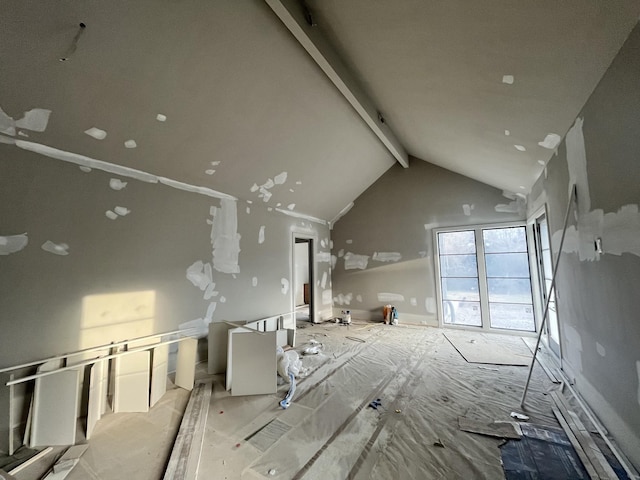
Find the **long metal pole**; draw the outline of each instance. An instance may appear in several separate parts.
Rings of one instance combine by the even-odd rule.
[[[564,220],[564,225],[563,229],[557,257],[553,272],[551,286],[546,299],[544,311],[538,335],[537,340],[528,374],[527,380],[524,389],[521,400],[520,407],[524,408],[525,399],[527,394],[538,350],[548,313],[551,298],[555,288],[556,280],[556,276],[560,262],[569,217],[574,200],[577,200],[577,189],[575,183],[571,190],[571,192]]]

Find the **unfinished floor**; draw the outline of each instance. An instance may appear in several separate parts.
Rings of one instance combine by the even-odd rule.
[[[449,330],[424,327],[353,324],[349,327],[326,323],[317,325],[309,324],[298,330],[298,342],[301,347],[313,338],[323,345],[322,354],[302,357],[308,375],[300,379],[292,405],[287,411],[277,405],[289,386],[281,385],[277,395],[231,397],[225,390],[222,376],[215,377],[198,474],[198,479],[370,479],[458,479],[504,479],[498,447],[503,440],[460,431],[457,417],[509,421],[511,412],[519,409],[520,398],[527,372],[527,367],[468,363],[444,336]],[[94,433],[88,450],[67,479],[101,479],[156,480],[161,477],[187,400],[187,391],[173,388],[148,414],[111,414],[102,420]],[[558,427],[547,392],[555,387],[540,367],[535,366],[526,412],[533,424]],[[521,356],[531,354],[518,336],[491,335],[492,339],[505,351]],[[38,478],[26,469],[18,479]],[[368,405],[378,398],[382,405],[376,410]]]

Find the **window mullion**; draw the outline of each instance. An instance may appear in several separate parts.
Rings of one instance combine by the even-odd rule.
[[[476,228],[475,230],[477,263],[478,269],[478,277],[480,293],[480,301],[482,321],[482,330],[490,330],[490,317],[488,297],[488,285],[486,271],[484,245],[482,228]]]

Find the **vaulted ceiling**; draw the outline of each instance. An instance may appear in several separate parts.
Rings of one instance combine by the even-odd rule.
[[[0,18],[0,109],[16,120],[33,107],[52,110],[46,130],[22,132],[23,140],[226,193],[245,200],[263,202],[255,188],[287,171],[286,183],[271,188],[267,206],[295,204],[295,211],[330,220],[389,168],[396,160],[263,0],[187,1],[5,0]],[[551,132],[563,136],[636,22],[640,9],[636,0],[506,2],[501,0],[479,2],[406,0],[368,1],[312,0],[307,3],[317,30],[328,40],[409,154],[503,189],[522,192],[529,188],[553,151],[538,144]],[[0,156],[19,160],[18,146],[1,144]],[[93,126],[107,132],[102,141],[84,133]],[[124,146],[127,140],[135,140],[135,149]],[[513,83],[503,83],[503,76],[513,76]]]

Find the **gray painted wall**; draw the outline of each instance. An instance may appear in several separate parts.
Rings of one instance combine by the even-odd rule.
[[[500,213],[496,211],[496,205],[509,205],[513,200],[504,197],[501,191],[471,179],[417,159],[411,159],[410,169],[404,169],[398,165],[392,167],[354,202],[354,207],[335,224],[332,232],[333,246],[332,253],[336,258],[336,265],[332,272],[334,306],[337,310],[350,308],[356,316],[381,317],[383,302],[378,300],[378,293],[396,293],[404,296],[404,301],[391,302],[398,308],[401,322],[421,323],[437,325],[435,301],[436,297],[432,229],[439,227],[506,222],[524,219],[524,201],[511,207],[521,206],[520,212]],[[345,257],[349,252],[370,257],[366,269],[345,269]],[[381,262],[372,258],[375,252],[395,252],[401,255],[400,261]],[[465,215],[464,204],[469,205],[470,215]]]
[[[237,202],[238,231],[240,235],[239,274],[230,274],[212,270],[217,296],[205,301],[204,293],[187,279],[187,270],[195,261],[212,262],[210,208],[222,205],[219,199],[126,178],[127,186],[119,192],[110,188],[109,180],[118,176],[95,170],[85,174],[76,166],[0,144],[0,237],[28,233],[29,244],[22,250],[0,257],[0,323],[1,331],[0,366],[4,367],[86,347],[89,340],[94,345],[166,331],[193,324],[202,325],[211,301],[218,303],[211,320],[252,320],[291,311],[292,288],[283,293],[282,278],[290,283],[293,254],[292,231],[315,237],[316,250],[328,256],[329,231],[327,226],[269,211],[265,204]],[[68,244],[68,255],[62,256],[44,251],[40,246],[48,241]],[[314,286],[318,318],[331,316],[331,305],[322,305],[322,289]],[[105,304],[87,312],[85,298],[98,295],[112,295]],[[112,221],[104,213],[121,205],[131,212]],[[329,274],[329,261],[316,264],[316,275]],[[103,325],[99,337],[86,337],[89,326]],[[133,298],[121,294],[150,291],[154,293]],[[264,242],[259,244],[259,229],[265,227]],[[0,431],[0,449],[7,438]],[[0,430],[7,429],[0,417]]]
[[[640,26],[636,26],[623,47],[580,114],[578,122],[570,132],[579,133],[581,120],[586,156],[586,170],[572,166],[576,148],[565,140],[532,191],[528,209],[533,212],[546,202],[549,212],[550,232],[555,232],[554,245],[556,254],[570,183],[574,178],[578,180],[578,207],[572,216],[558,274],[558,303],[563,363],[563,369],[575,380],[577,388],[636,465],[640,465],[640,330],[638,286],[640,282],[640,216],[631,212],[640,202]],[[593,242],[596,237],[602,238],[603,255],[596,255]],[[620,211],[621,207],[629,205],[626,213]],[[575,249],[581,242],[583,246],[581,252]]]

